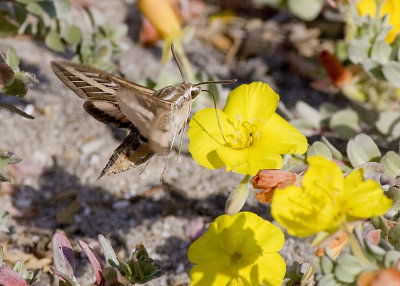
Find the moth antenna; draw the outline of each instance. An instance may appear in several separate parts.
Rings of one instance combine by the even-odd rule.
[[[200,90],[203,91],[208,92],[212,97],[213,99],[214,107],[217,119],[219,129],[222,137],[224,141],[228,146],[229,144],[226,139],[222,131],[222,129],[218,114],[218,112],[216,102],[215,96],[211,91],[207,90]]]
[[[206,81],[195,84],[194,86],[196,86],[208,84],[231,84],[237,82],[237,79],[232,79],[230,80],[224,80],[210,81]],[[206,91],[205,89],[204,91]]]
[[[183,81],[185,82],[186,81],[182,70],[182,67],[178,59],[178,57],[175,50],[173,42],[171,46],[171,51],[174,59],[177,65],[181,76]]]

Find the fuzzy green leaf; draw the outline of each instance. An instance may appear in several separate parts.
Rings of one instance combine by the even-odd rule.
[[[324,2],[323,0],[288,0],[287,4],[290,11],[296,16],[301,19],[306,21],[310,21],[314,20],[318,16],[322,9]]]
[[[80,29],[77,26],[73,25],[69,25],[71,26],[67,26],[63,31],[63,37],[67,43],[73,45],[79,43],[82,37],[82,33]]]
[[[316,129],[319,129],[320,127],[321,116],[319,112],[315,109],[306,103],[302,101],[298,101],[295,108],[298,114],[311,126]]]
[[[397,224],[390,229],[388,235],[389,241],[398,251],[400,248],[400,225],[398,224]]]
[[[400,135],[400,125],[399,123],[400,119],[400,115],[398,112],[387,110],[388,111],[384,111],[379,114],[379,118],[375,124],[378,131],[385,135],[390,135],[395,138],[398,138]]]
[[[346,139],[350,138],[358,133],[360,129],[359,124],[359,117],[357,113],[355,111],[351,110],[341,110],[333,115],[330,121],[330,128],[338,133],[340,137]]]
[[[332,154],[329,149],[323,142],[317,141],[311,145],[307,151],[307,157],[316,156],[314,155],[319,155],[329,159],[330,161],[332,158]]]
[[[14,48],[9,48],[11,49],[8,49],[6,57],[6,62],[14,72],[18,72],[20,71],[19,66],[20,61],[18,56]]]
[[[354,168],[368,162],[373,161],[378,161],[381,156],[381,153],[378,147],[371,137],[365,134],[359,134],[354,138],[349,141],[347,147],[347,154],[350,162]]]
[[[119,267],[119,261],[115,252],[111,245],[111,244],[102,234],[98,235],[98,239],[101,246],[102,247],[105,258],[107,264],[114,267]]]
[[[382,157],[381,162],[384,166],[385,170],[385,174],[392,178],[396,178],[396,177],[400,176],[400,158],[399,154],[398,154],[393,151],[389,151]]]
[[[56,31],[50,31],[48,35],[46,36],[45,40],[45,44],[51,49],[57,52],[63,52],[65,51],[65,47],[60,38],[60,37]]]
[[[384,261],[384,266],[385,268],[389,268],[397,264],[400,258],[400,252],[394,250],[390,250],[386,253]]]
[[[400,88],[400,62],[391,61],[382,66],[382,71],[385,77],[391,85],[395,87]]]
[[[356,257],[350,255],[346,255],[344,256],[340,256],[338,259],[338,264],[335,268],[335,271],[334,271],[336,279],[341,282],[348,283],[354,283],[357,276],[362,270],[362,268],[359,261]]]
[[[326,137],[322,136],[321,140],[329,149],[334,159],[342,160],[343,158],[343,156],[340,151],[333,146],[328,140]]]
[[[362,63],[369,57],[369,53],[371,48],[371,45],[369,41],[364,39],[355,39],[350,42],[348,50],[350,60],[354,63]]]
[[[387,63],[389,60],[392,50],[391,46],[385,41],[378,41],[372,46],[371,53],[371,58],[382,64]]]

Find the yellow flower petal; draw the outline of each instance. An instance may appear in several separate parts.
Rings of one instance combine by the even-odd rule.
[[[270,153],[285,154],[291,154],[295,153],[299,154],[303,154],[307,151],[308,145],[306,137],[302,134],[295,128],[289,123],[276,113],[271,116],[269,120],[262,130],[259,138],[256,144],[262,145],[266,149],[268,149]]]
[[[207,108],[199,111],[194,115],[189,124],[189,128],[188,135],[190,139],[189,150],[195,160],[201,165],[210,169],[217,169],[223,167],[225,164],[219,157],[216,151],[217,149],[222,147],[225,143],[221,134],[214,108]],[[228,123],[229,119],[226,114],[219,110],[218,109],[218,114],[221,126],[224,132],[233,132],[232,126]]]
[[[192,286],[212,286],[229,285],[228,283],[233,279],[229,272],[227,272],[228,269],[226,265],[214,263],[207,263],[209,264],[194,265],[190,271],[190,281]]]
[[[339,205],[331,204],[320,204],[317,191],[305,193],[301,187],[294,186],[290,186],[283,189],[275,190],[271,205],[271,212],[274,219],[287,229],[288,233],[300,237],[306,237],[321,231],[337,227],[340,225],[334,219],[340,209]],[[313,197],[314,193],[318,197]]]
[[[277,286],[281,285],[285,274],[285,270],[286,264],[282,257],[277,253],[272,254],[265,254],[258,259],[254,264],[239,270],[239,276],[242,280],[248,283],[243,285],[260,285]],[[248,273],[251,273],[250,277],[249,278]]]
[[[375,0],[360,0],[357,4],[358,12],[359,10],[360,15],[364,17],[364,16],[369,15],[372,17],[376,16],[375,15],[376,7]]]
[[[253,285],[281,285],[285,271],[285,263],[281,257],[277,252],[282,246],[284,242],[284,237],[282,231],[277,227],[259,217],[253,213],[247,212],[241,212],[232,216],[224,215],[218,217],[209,227],[202,237],[195,241],[190,247],[188,253],[189,260],[196,264],[192,269],[190,273],[191,277],[191,285],[244,285],[248,286]],[[217,251],[216,255],[210,253]]]
[[[278,169],[282,167],[283,161],[281,155],[277,154],[270,153],[268,149],[258,144],[244,150],[237,150],[226,147],[224,148],[219,148],[217,151],[218,156],[226,165],[226,171],[233,171],[242,174],[246,175],[248,174],[253,176],[257,174],[260,169]]]
[[[246,121],[250,122],[255,119],[267,121],[274,113],[278,105],[279,99],[279,95],[274,92],[268,85],[261,82],[254,82],[250,84],[243,84],[231,91],[228,97],[226,105],[223,110],[227,115],[240,121]]]
[[[315,193],[313,189],[317,189],[321,192],[318,195],[319,200],[323,200],[323,204],[332,199],[332,195],[341,195],[343,188],[344,181],[342,172],[338,166],[338,165],[322,156],[314,156],[307,159],[310,166],[303,179],[302,184],[306,190]]]
[[[389,198],[385,196],[383,191],[378,183],[371,179],[363,181],[363,170],[356,170],[349,174],[344,180],[345,195],[343,199],[344,208],[348,208],[348,214],[355,218],[369,218],[369,217],[382,215],[392,207],[393,203]]]

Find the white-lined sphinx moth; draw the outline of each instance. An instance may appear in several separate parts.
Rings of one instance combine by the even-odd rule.
[[[81,98],[85,99],[83,106],[88,113],[98,120],[104,123],[110,123],[118,128],[128,128],[131,132],[116,149],[99,176],[114,174],[131,169],[145,162],[155,154],[160,155],[166,155],[170,152],[172,144],[176,136],[184,127],[190,114],[193,100],[201,91],[200,85],[211,83],[232,83],[237,80],[232,80],[209,82],[203,82],[196,84],[192,84],[185,81],[176,86],[168,86],[159,90],[151,89],[99,70],[84,65],[63,61],[56,61],[51,63],[52,69],[58,78]],[[172,46],[173,54],[183,78],[182,72]]]

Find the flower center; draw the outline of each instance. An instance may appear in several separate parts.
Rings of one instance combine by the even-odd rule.
[[[234,252],[231,257],[231,261],[234,263],[239,263],[242,258],[242,255],[240,253],[236,252]]]
[[[263,124],[260,120],[254,119],[247,121],[243,121],[237,114],[236,120],[233,125],[235,131],[231,133],[226,136],[226,140],[228,144],[231,148],[240,150],[248,148],[256,142],[260,136]]]

